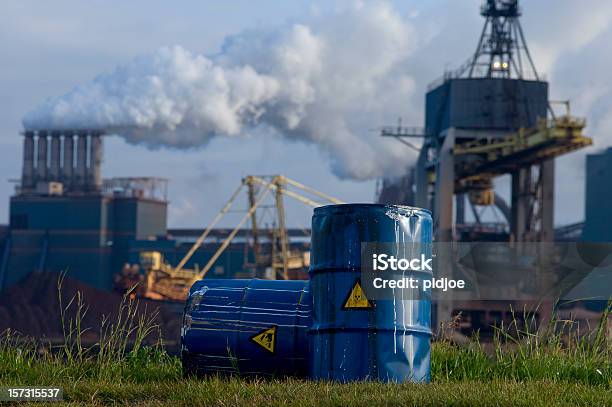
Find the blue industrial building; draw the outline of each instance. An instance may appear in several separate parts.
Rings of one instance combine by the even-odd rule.
[[[111,289],[113,270],[119,270],[128,259],[129,245],[134,240],[165,234],[167,202],[146,198],[126,196],[108,196],[100,195],[64,196],[16,195],[10,199],[10,221],[7,239],[9,247],[6,251],[8,257],[4,271],[3,286],[16,283],[32,272],[55,271],[66,271],[70,276],[88,284],[105,289]]]
[[[437,238],[442,241],[449,241],[462,236],[464,231],[469,235],[483,228],[473,205],[496,205],[510,228],[497,233],[502,240],[526,241],[530,240],[551,241],[554,237],[554,160],[542,154],[530,158],[528,147],[510,159],[495,159],[495,147],[508,135],[527,129],[535,129],[547,119],[549,108],[548,83],[539,76],[529,53],[519,19],[521,12],[516,1],[505,2],[488,0],[481,6],[481,14],[486,20],[474,55],[457,70],[446,72],[443,77],[430,85],[426,95],[424,139],[417,166],[415,204],[433,210]],[[494,191],[493,178],[503,174],[512,174],[511,202],[507,203]],[[466,229],[466,197],[475,217],[475,226]],[[534,205],[541,209],[540,219],[534,219]],[[541,185],[534,188],[535,180],[534,174],[538,174]],[[476,238],[492,239],[490,232]],[[544,192],[536,196],[532,191],[539,188]],[[411,136],[401,133],[397,136]]]
[[[612,178],[612,148],[610,148],[600,153],[587,155],[586,162],[586,193],[585,212],[586,216],[583,229],[582,240],[590,242],[608,242],[611,240],[612,222],[610,215],[610,209],[612,206],[612,189],[608,187],[609,183]]]
[[[107,180],[101,179],[102,133],[89,131],[36,131],[25,131],[24,136],[24,154],[22,178],[14,196],[10,199],[9,224],[1,233],[3,255],[0,264],[0,289],[19,282],[33,272],[65,272],[71,277],[90,285],[107,290],[112,288],[114,274],[128,260],[131,241],[167,234],[166,180],[151,178],[118,178]]]
[[[427,136],[441,135],[443,131],[451,128],[481,131],[486,132],[490,136],[491,132],[500,131],[506,134],[522,127],[526,128],[535,126],[538,119],[546,117],[548,106],[548,83],[543,81],[535,80],[499,78],[491,77],[465,78],[449,76],[444,78],[442,83],[430,85],[430,91],[426,94],[425,127]]]
[[[80,131],[25,131],[24,136],[24,155],[22,179],[10,201],[10,220],[8,226],[0,226],[0,290],[20,282],[32,273],[53,272],[66,272],[69,277],[103,290],[112,290],[116,274],[120,274],[126,264],[133,265],[140,263],[140,252],[159,251],[168,263],[177,264],[185,255],[201,231],[193,229],[167,229],[167,181],[159,178],[141,177],[117,178],[102,180],[101,175],[101,159],[102,137],[101,133]],[[253,264],[254,258],[247,230],[242,230],[212,266],[209,278],[253,277],[254,270],[245,269],[245,264]],[[191,268],[205,265],[231,231],[224,229],[215,229],[185,265]],[[309,245],[309,231],[287,230],[292,240],[290,248],[305,250]],[[262,230],[262,248],[270,244]]]

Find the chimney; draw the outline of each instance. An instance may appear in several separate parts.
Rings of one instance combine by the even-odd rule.
[[[23,167],[22,178],[22,190],[30,189],[34,187],[34,131],[26,131],[24,135]]]
[[[102,154],[102,142],[101,133],[95,132],[91,133],[90,144],[90,163],[88,175],[89,175],[89,185],[93,191],[94,190],[99,191],[102,186],[101,170]]]
[[[87,183],[86,173],[87,171],[87,132],[79,132],[77,136],[77,155],[76,170],[75,179],[77,187],[82,191],[84,190]]]
[[[36,178],[35,181],[38,182],[43,182],[47,180],[47,153],[48,155],[47,146],[47,131],[38,131],[38,138]]]
[[[74,164],[74,140],[72,132],[66,132],[63,139],[64,149],[64,154],[62,172],[62,180],[65,186],[68,188],[73,184]]]
[[[60,133],[56,131],[51,133],[51,148],[50,157],[49,176],[49,180],[54,181],[59,181],[60,177],[60,141]]]

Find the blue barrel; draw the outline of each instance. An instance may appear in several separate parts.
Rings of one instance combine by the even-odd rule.
[[[245,280],[207,279],[196,282],[192,287],[186,303],[181,334],[181,349],[184,374],[231,373],[264,376],[287,375],[305,377],[308,373],[308,329],[311,324],[311,298],[308,281]]]
[[[310,331],[312,344],[311,361],[311,375],[313,379],[333,380],[343,382],[362,380],[376,380],[388,382],[429,382],[430,374],[431,295],[424,295],[420,300],[396,298],[373,301],[363,297],[355,296],[361,276],[361,250],[363,242],[408,243],[423,243],[424,250],[431,250],[432,232],[432,220],[429,212],[418,208],[377,204],[345,204],[315,208],[312,223],[311,267],[310,271],[313,302],[313,325]],[[354,301],[356,306],[347,306],[348,301]],[[364,306],[358,306],[360,301]]]

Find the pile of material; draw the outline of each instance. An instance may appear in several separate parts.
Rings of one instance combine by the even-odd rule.
[[[87,329],[83,336],[83,341],[89,345],[97,342],[100,324],[105,315],[112,324],[124,296],[119,293],[103,291],[64,276],[60,291],[58,285],[60,275],[53,273],[33,273],[20,283],[5,290],[0,298],[0,334],[8,329],[30,337],[48,340],[53,343],[61,343],[63,339],[61,308],[67,306],[76,294],[80,293],[87,310],[82,317],[82,327]],[[154,322],[160,326],[163,338],[172,351],[178,344],[182,304],[176,304],[146,300],[138,300],[138,315],[153,315],[154,311],[159,310]],[[65,319],[74,318],[76,310],[74,302],[65,312]],[[151,337],[152,342],[158,338]]]

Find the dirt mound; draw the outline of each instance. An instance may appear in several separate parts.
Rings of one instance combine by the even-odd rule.
[[[68,277],[64,277],[60,291],[58,287],[59,274],[54,273],[33,273],[20,283],[9,288],[2,292],[0,296],[0,332],[10,329],[35,338],[47,338],[57,342],[63,338],[60,308],[60,297],[64,308],[79,291],[88,310],[83,317],[83,326],[89,328],[86,338],[94,343],[97,339],[100,325],[104,316],[111,319],[115,318],[123,297],[120,293],[103,291]],[[140,300],[138,307],[140,315],[150,316],[154,310],[160,311],[154,323],[159,324],[165,341],[171,346],[176,346],[179,334],[182,308],[182,304],[178,303],[159,302],[148,300]],[[67,318],[73,318],[76,312],[74,303],[66,313]]]

